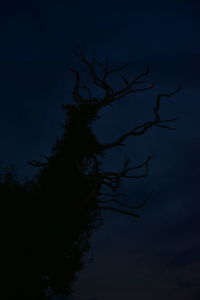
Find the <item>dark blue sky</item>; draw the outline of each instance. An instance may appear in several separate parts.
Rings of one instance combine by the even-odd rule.
[[[120,166],[120,157],[127,155],[138,162],[151,152],[156,155],[151,164],[151,170],[148,180],[124,183],[124,189],[128,196],[128,200],[137,202],[153,189],[155,191],[150,200],[141,211],[141,220],[135,220],[119,215],[105,213],[104,225],[94,236],[92,240],[94,260],[80,275],[76,285],[77,293],[72,300],[133,300],[169,300],[200,299],[200,193],[199,189],[200,175],[200,135],[199,131],[200,93],[200,5],[198,1],[171,0],[165,1],[152,0],[130,1],[74,1],[58,1],[8,1],[1,5],[0,14],[0,89],[1,93],[0,110],[0,136],[1,142],[0,159],[4,164],[15,163],[22,177],[26,175],[31,176],[35,173],[26,162],[32,159],[39,159],[40,154],[48,154],[57,136],[63,133],[60,124],[64,116],[59,104],[71,101],[69,92],[73,84],[73,80],[68,70],[70,66],[77,66],[78,63],[74,54],[74,42],[85,42],[89,49],[95,49],[100,58],[109,57],[112,64],[130,63],[126,74],[131,77],[144,70],[148,63],[151,69],[149,81],[157,79],[157,87],[152,91],[122,100],[113,107],[102,112],[102,119],[97,123],[95,128],[100,140],[107,141],[120,135],[140,121],[144,122],[152,116],[152,106],[158,92],[170,92],[181,82],[182,90],[177,95],[163,103],[163,114],[167,116],[181,116],[181,120],[176,123],[177,132],[154,129],[143,137],[128,139],[126,149],[118,149],[109,156],[105,164],[107,168]]]

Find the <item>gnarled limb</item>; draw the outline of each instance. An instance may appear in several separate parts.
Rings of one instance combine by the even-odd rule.
[[[150,90],[154,87],[156,82],[154,82],[150,85],[146,87],[138,88],[134,89],[134,86],[145,83],[143,79],[149,74],[149,68],[147,67],[146,71],[139,74],[133,79],[129,81],[122,73],[121,76],[122,80],[125,86],[116,91],[115,92],[108,80],[111,74],[116,73],[122,70],[128,66],[128,63],[115,68],[110,68],[108,58],[103,62],[98,61],[94,51],[91,61],[87,59],[85,53],[85,49],[81,47],[77,46],[77,55],[78,57],[85,67],[87,72],[90,76],[94,85],[103,90],[105,94],[103,98],[97,99],[93,97],[90,98],[97,101],[95,102],[99,104],[96,107],[97,110],[110,104],[128,95],[133,93],[142,92]],[[80,87],[80,80],[78,76],[79,72],[73,69],[75,73],[77,78],[76,80],[77,84],[75,85],[76,89],[76,93],[79,92]],[[100,67],[102,75],[99,75],[98,68]],[[76,101],[77,96],[76,94],[75,101]],[[80,94],[80,98],[82,97]]]
[[[143,163],[133,167],[129,167],[130,163],[130,160],[125,160],[122,170],[119,172],[105,172],[99,175],[102,177],[102,178],[111,180],[112,181],[117,181],[121,179],[122,178],[127,178],[136,179],[143,178],[147,176],[149,172],[149,166],[148,168],[149,161],[154,157],[152,156],[148,156],[146,160]],[[129,175],[129,172],[137,169],[141,169],[144,168],[144,172],[142,174],[136,175]]]
[[[179,119],[178,117],[164,120],[161,120],[160,115],[160,106],[161,98],[166,97],[170,97],[174,95],[179,91],[181,87],[179,85],[178,88],[174,91],[170,93],[166,94],[159,94],[157,97],[156,103],[154,107],[153,108],[154,114],[155,116],[153,121],[150,121],[137,126],[128,132],[124,134],[116,140],[114,142],[102,145],[102,149],[105,150],[118,146],[124,145],[123,143],[128,137],[133,136],[143,135],[145,133],[151,128],[155,126],[158,127],[165,128],[171,130],[176,130],[175,128],[165,124],[166,123],[174,122],[175,121]]]
[[[130,160],[125,160],[124,163],[122,170],[118,172],[107,172],[103,171],[102,173],[98,173],[98,178],[100,178],[102,187],[104,185],[115,194],[111,194],[106,192],[102,193],[100,191],[99,195],[101,196],[103,195],[108,197],[112,197],[111,199],[115,198],[121,195],[123,195],[118,191],[119,189],[120,183],[122,179],[126,178],[135,179],[139,179],[147,177],[149,172],[149,163],[152,158],[152,156],[148,156],[143,163],[140,164],[133,167],[130,167]],[[130,172],[133,171],[143,169],[144,167],[144,172],[141,174],[135,175],[131,175]]]
[[[148,197],[145,198],[142,202],[137,205],[134,206],[125,204],[122,202],[118,200],[115,199],[117,198],[113,198],[106,200],[100,200],[99,202],[104,204],[107,203],[112,203],[119,206],[120,208],[115,207],[111,206],[102,206],[98,207],[101,209],[105,209],[112,210],[112,211],[127,215],[129,215],[133,217],[140,217],[139,215],[134,213],[134,210],[140,209],[148,200],[152,194],[152,192],[151,192]],[[121,207],[125,208],[127,210],[122,210]]]
[[[105,199],[100,199],[100,203],[113,203],[121,206],[132,210],[139,209],[146,203],[151,196],[153,192],[153,191],[147,196],[149,197],[145,197],[145,199],[138,204],[133,206],[134,205],[129,205],[125,204],[122,202],[116,199],[116,195],[115,198]],[[105,193],[104,194],[105,196],[110,197],[110,195]]]
[[[130,211],[124,210],[117,208],[109,206],[99,206],[98,209],[109,210],[125,215],[128,215],[135,218],[139,218],[140,217],[139,215],[134,213]]]
[[[76,103],[79,104],[83,103],[84,101],[83,97],[81,95],[79,89],[80,91],[80,73],[76,70],[73,68],[70,69],[71,72],[75,73],[75,83],[72,93],[72,95]]]

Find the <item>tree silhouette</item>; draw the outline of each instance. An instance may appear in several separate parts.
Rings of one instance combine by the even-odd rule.
[[[30,161],[29,164],[39,168],[37,175],[31,180],[22,184],[17,181],[13,169],[7,170],[1,178],[0,191],[2,202],[2,266],[1,271],[4,278],[3,285],[8,299],[49,299],[54,295],[70,295],[73,291],[73,283],[76,279],[76,274],[84,267],[84,256],[90,248],[89,239],[93,231],[102,224],[101,211],[108,210],[134,217],[138,217],[137,210],[144,204],[145,200],[137,206],[131,206],[124,202],[119,200],[121,179],[129,178],[133,179],[147,177],[149,170],[149,163],[152,157],[148,156],[142,163],[132,166],[130,160],[125,160],[120,171],[104,171],[102,165],[103,159],[107,150],[124,145],[128,137],[143,135],[153,127],[159,127],[174,130],[169,124],[178,118],[161,119],[160,110],[162,98],[170,97],[177,93],[180,87],[168,94],[158,94],[153,109],[154,114],[151,120],[135,126],[112,142],[106,144],[100,143],[92,130],[93,124],[99,117],[101,109],[112,104],[128,95],[153,89],[155,83],[145,86],[145,78],[149,73],[149,69],[130,80],[121,74],[122,87],[116,91],[111,85],[109,80],[112,75],[121,71],[126,67],[125,65],[115,68],[110,68],[108,59],[102,62],[97,59],[95,53],[88,59],[83,48],[77,47],[77,54],[91,81],[90,85],[81,80],[81,73],[75,69],[69,70],[75,75],[75,82],[72,93],[74,104],[66,104],[62,106],[66,114],[63,134],[56,142],[52,149],[52,153],[49,157],[43,156],[44,162]],[[102,92],[98,98],[95,94],[96,88]]]

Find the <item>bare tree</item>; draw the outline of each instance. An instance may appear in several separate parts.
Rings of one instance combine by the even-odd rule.
[[[84,264],[84,255],[89,249],[89,238],[92,233],[101,223],[101,210],[108,210],[136,218],[139,217],[137,210],[146,203],[147,198],[137,205],[130,205],[118,198],[123,196],[120,191],[120,184],[123,179],[136,179],[145,178],[149,173],[149,166],[152,156],[148,155],[144,161],[136,165],[132,165],[131,160],[127,159],[123,162],[121,169],[117,171],[107,171],[103,169],[102,164],[105,153],[111,149],[125,145],[128,138],[143,135],[154,127],[158,127],[170,130],[176,130],[170,124],[179,118],[173,118],[162,119],[160,110],[163,98],[170,98],[179,91],[180,87],[169,93],[157,94],[153,108],[153,114],[150,120],[135,125],[115,140],[108,143],[100,143],[92,130],[93,123],[99,118],[99,113],[103,108],[123,99],[127,96],[151,90],[155,87],[155,82],[149,85],[145,85],[145,79],[149,74],[149,69],[139,74],[132,79],[128,79],[122,72],[127,65],[112,68],[108,59],[99,62],[94,52],[89,60],[83,47],[77,47],[77,55],[91,83],[84,82],[80,70],[72,68],[69,70],[75,75],[75,81],[72,91],[73,104],[66,104],[62,106],[67,115],[63,126],[64,132],[54,145],[50,156],[43,156],[44,162],[33,160],[28,164],[39,168],[38,174],[29,185],[24,187],[25,193],[20,190],[23,199],[22,203],[23,209],[28,207],[29,216],[23,214],[18,204],[18,215],[13,217],[12,223],[15,228],[19,218],[26,226],[17,228],[19,232],[24,231],[20,242],[15,245],[16,250],[21,260],[21,278],[25,278],[28,288],[24,291],[19,289],[15,295],[20,295],[21,299],[27,299],[31,293],[33,300],[49,298],[53,295],[70,295],[72,291],[72,284],[76,279],[76,273],[82,269]],[[110,82],[110,77],[118,73],[123,85],[118,89],[114,89]],[[12,191],[10,198],[12,202],[17,191]],[[26,249],[23,259],[20,255],[21,249]],[[101,91],[101,96],[95,95],[96,88]],[[16,256],[16,269],[19,264]],[[6,189],[3,194],[9,193]],[[13,280],[17,280],[16,276]]]
[[[72,95],[74,102],[73,106],[68,104],[62,106],[67,113],[68,117],[65,127],[65,133],[62,139],[57,144],[55,148],[55,157],[59,156],[57,149],[67,138],[69,131],[73,129],[73,124],[77,126],[78,130],[73,132],[74,141],[80,139],[80,133],[79,129],[85,129],[85,135],[82,136],[82,141],[90,136],[90,144],[86,146],[85,153],[83,149],[84,141],[80,146],[82,150],[81,156],[74,158],[73,161],[74,166],[82,173],[87,181],[91,183],[91,192],[85,200],[81,199],[78,205],[83,206],[93,199],[98,198],[98,209],[105,209],[138,217],[134,210],[142,206],[129,206],[117,200],[116,197],[120,195],[118,189],[123,178],[137,179],[146,177],[149,172],[149,163],[152,158],[151,154],[141,163],[135,166],[131,166],[131,160],[125,160],[122,166],[122,169],[117,172],[110,171],[108,172],[101,169],[101,159],[106,150],[112,149],[117,147],[124,146],[126,141],[130,137],[135,137],[144,134],[154,127],[164,128],[170,130],[176,130],[170,124],[178,119],[177,117],[162,119],[160,111],[163,98],[169,98],[173,96],[180,90],[180,86],[170,93],[163,93],[157,95],[153,109],[153,116],[150,120],[135,126],[113,141],[106,144],[99,143],[91,130],[92,126],[92,122],[98,119],[98,115],[101,109],[125,98],[126,96],[151,90],[155,87],[156,81],[149,85],[145,85],[145,79],[149,74],[149,68],[131,79],[120,73],[128,66],[124,65],[115,68],[111,68],[108,58],[103,61],[99,61],[94,52],[90,60],[86,56],[85,49],[81,47],[77,46],[76,53],[79,59],[90,78],[92,85],[88,85],[81,79],[81,75],[79,71],[73,68],[69,69],[75,76],[75,83],[72,91]],[[110,85],[109,78],[119,72],[122,80],[122,87],[116,90]],[[47,162],[43,163],[35,161],[30,162],[31,165],[39,167],[51,164],[52,158],[47,158]],[[98,88],[103,92],[103,96],[99,98],[94,95],[94,87]],[[105,186],[113,193],[101,193],[101,187]],[[140,175],[134,174],[137,169],[142,170]],[[72,149],[76,149],[76,145],[70,142]],[[113,207],[112,204],[116,204],[122,208]],[[106,195],[107,200],[101,198]],[[107,206],[108,202],[112,205]]]
[[[55,198],[57,199],[58,215],[60,219],[61,209],[66,213],[62,214],[64,219],[68,219],[67,225],[72,232],[76,233],[71,240],[68,236],[68,243],[63,253],[68,251],[72,245],[79,245],[74,251],[78,249],[80,256],[79,255],[78,266],[82,260],[86,241],[87,247],[89,238],[94,228],[98,227],[101,222],[101,210],[107,210],[137,218],[139,217],[138,211],[144,204],[148,198],[147,196],[139,205],[128,205],[125,200],[119,200],[119,197],[123,196],[120,191],[120,184],[123,179],[136,179],[145,178],[149,173],[149,163],[153,156],[149,155],[144,161],[132,167],[131,160],[128,159],[123,162],[121,170],[117,171],[105,171],[102,166],[102,162],[106,151],[117,147],[124,146],[128,138],[143,135],[148,131],[154,127],[158,127],[170,130],[176,130],[170,124],[178,119],[177,117],[162,119],[160,111],[163,98],[168,98],[173,96],[180,90],[180,86],[170,93],[157,94],[153,108],[153,114],[150,120],[134,126],[115,140],[105,144],[98,141],[92,130],[93,122],[98,119],[101,109],[125,98],[126,96],[151,90],[155,87],[155,82],[149,85],[145,85],[145,79],[149,74],[149,69],[130,79],[121,73],[127,65],[123,65],[116,68],[111,68],[109,60],[99,61],[94,52],[90,59],[86,57],[85,49],[77,47],[77,56],[83,66],[85,71],[90,79],[90,83],[86,83],[82,78],[81,72],[71,67],[70,71],[75,75],[75,82],[72,91],[72,97],[75,104],[64,104],[62,106],[66,113],[66,120],[64,124],[64,134],[56,143],[53,148],[53,154],[49,157],[45,157],[45,162],[32,161],[30,164],[41,168],[38,177],[38,185],[42,191],[43,195],[43,204],[47,198],[45,209],[50,206],[49,202],[52,202],[52,208],[48,210],[48,214],[50,221],[52,218],[52,210],[55,218]],[[115,90],[110,83],[110,77],[118,73],[122,81],[122,86]],[[70,286],[70,281],[78,269],[76,264],[72,268],[71,275],[68,271],[68,281],[67,285]],[[58,280],[56,275],[54,281],[52,280],[50,285],[55,293]],[[101,97],[95,94],[96,89],[101,90]],[[72,261],[76,255],[68,255]],[[63,199],[62,195],[66,195],[67,199]],[[79,244],[80,239],[84,244]],[[58,291],[62,289],[59,286]],[[73,216],[73,220],[69,216]],[[67,226],[65,222],[63,226]]]

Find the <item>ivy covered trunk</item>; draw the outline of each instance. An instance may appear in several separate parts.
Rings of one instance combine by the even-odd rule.
[[[144,134],[153,127],[159,127],[174,130],[169,124],[177,118],[163,120],[160,116],[160,109],[162,98],[174,95],[180,88],[169,94],[158,94],[153,109],[154,114],[153,118],[130,129],[115,140],[105,144],[99,142],[92,130],[93,122],[97,120],[101,109],[111,104],[137,92],[144,92],[153,88],[155,83],[145,87],[144,79],[149,73],[149,69],[130,80],[121,74],[122,87],[115,91],[108,80],[112,74],[123,70],[125,66],[121,66],[117,68],[110,68],[108,59],[103,62],[98,61],[94,53],[91,60],[87,59],[83,49],[78,48],[79,59],[85,68],[91,81],[91,86],[82,81],[79,71],[71,69],[75,76],[75,84],[72,92],[73,104],[62,105],[66,115],[63,135],[56,142],[52,149],[52,153],[49,157],[43,156],[44,162],[30,161],[29,164],[38,168],[37,175],[31,180],[24,183],[14,180],[15,176],[10,170],[2,177],[0,185],[0,192],[2,204],[2,241],[1,270],[3,277],[3,290],[7,296],[3,299],[36,300],[50,299],[54,295],[71,295],[73,291],[73,285],[77,274],[84,266],[84,258],[90,247],[89,240],[92,233],[101,223],[101,210],[107,210],[134,217],[139,217],[137,210],[145,203],[146,199],[138,205],[130,205],[125,202],[119,191],[120,182],[124,179],[137,179],[146,177],[149,172],[149,163],[152,157],[148,155],[142,163],[131,165],[131,160],[125,160],[120,171],[102,170],[102,160],[107,150],[117,147],[121,147],[129,137],[136,137]],[[94,94],[95,89],[100,89],[102,97],[97,98]]]

